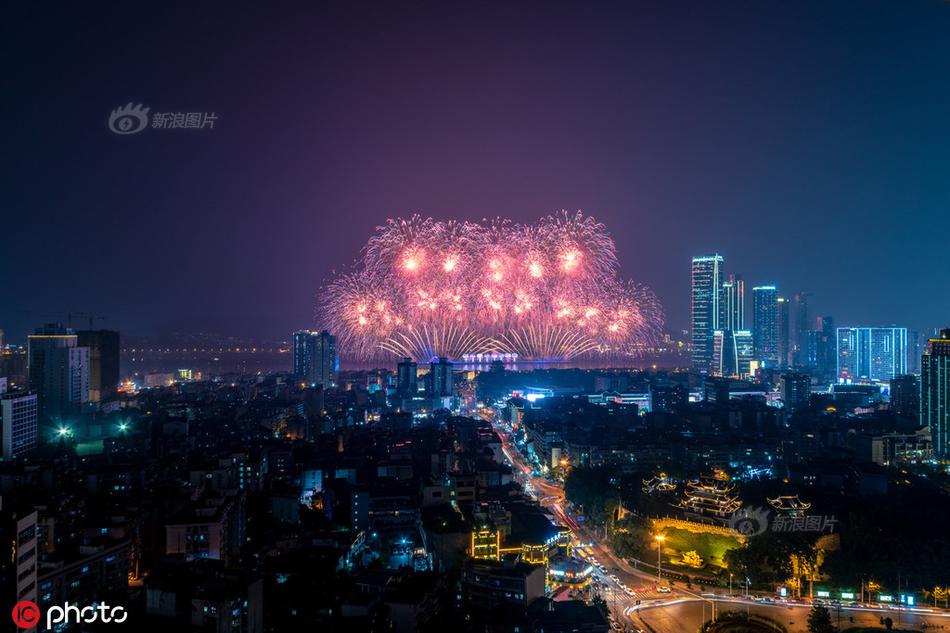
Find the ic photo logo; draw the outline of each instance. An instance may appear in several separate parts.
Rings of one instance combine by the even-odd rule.
[[[39,623],[40,617],[40,612],[39,608],[34,602],[27,600],[21,600],[15,604],[12,614],[13,623],[19,628],[24,629],[34,628]]]
[[[62,606],[51,606],[46,610],[45,619],[46,629],[52,629],[57,624],[83,623],[87,624],[96,622],[121,624],[126,621],[128,614],[123,606],[111,606],[106,603],[99,603],[82,607],[66,603]],[[42,614],[40,608],[34,602],[27,600],[21,600],[14,606],[12,617],[14,624],[21,629],[29,629],[37,627],[41,619]]]

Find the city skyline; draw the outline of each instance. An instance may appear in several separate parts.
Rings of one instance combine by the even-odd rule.
[[[359,1],[280,4],[12,4],[6,8],[3,182],[0,263],[0,538],[0,598],[9,630],[154,632],[603,633],[928,631],[950,627],[950,212],[950,45],[950,0],[648,1],[390,2]]]
[[[944,115],[950,55],[942,40],[950,25],[950,9],[938,2],[848,4],[808,2],[791,5],[699,6],[686,13],[673,6],[606,6],[600,14],[560,4],[400,10],[386,6],[368,14],[338,5],[317,15],[304,10],[219,15],[210,8],[193,9],[191,21],[132,7],[128,16],[100,8],[66,7],[42,17],[27,7],[11,9],[10,22],[20,26],[5,43],[10,49],[36,51],[11,71],[11,91],[24,96],[0,105],[14,125],[7,137],[5,236],[0,282],[18,300],[0,305],[0,327],[20,341],[37,325],[83,310],[108,317],[101,325],[133,334],[204,331],[274,337],[313,324],[314,289],[350,264],[367,234],[390,217],[417,212],[440,219],[479,221],[499,214],[523,222],[560,209],[583,209],[608,225],[622,249],[619,272],[653,287],[675,332],[688,326],[688,256],[720,251],[749,283],[812,291],[816,309],[846,323],[899,324],[924,332],[944,326],[950,297],[928,290],[941,284],[949,191],[943,172],[950,127]],[[131,101],[162,111],[215,113],[214,129],[154,130],[122,137],[108,129],[109,112]],[[202,45],[219,30],[248,37],[221,37],[211,54]],[[268,98],[247,98],[249,77],[266,78],[255,92]],[[95,274],[63,276],[78,259]],[[263,31],[282,33],[282,47],[273,48]],[[42,234],[44,257],[38,258],[32,242]],[[846,257],[841,241],[863,247]],[[485,49],[482,33],[494,32],[494,45]],[[81,70],[95,63],[101,71],[91,78]],[[55,188],[41,179],[62,178]]]

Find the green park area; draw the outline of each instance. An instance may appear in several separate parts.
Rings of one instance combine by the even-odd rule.
[[[663,546],[664,560],[676,567],[695,568],[725,567],[724,558],[727,551],[740,547],[739,539],[727,535],[708,532],[694,531],[672,527],[666,527],[661,532],[664,537]],[[695,551],[695,556],[689,553]]]

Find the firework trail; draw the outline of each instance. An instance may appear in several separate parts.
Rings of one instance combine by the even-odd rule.
[[[370,238],[355,271],[337,277],[323,291],[318,309],[320,324],[338,336],[341,353],[357,358],[372,358],[387,355],[407,356],[418,360],[492,353],[516,354],[523,359],[564,360],[587,354],[638,354],[658,339],[664,318],[656,296],[647,287],[619,280],[615,245],[603,225],[580,212],[572,214],[563,211],[527,226],[499,219],[483,224],[450,221],[442,222],[416,215],[406,219],[390,220]]]

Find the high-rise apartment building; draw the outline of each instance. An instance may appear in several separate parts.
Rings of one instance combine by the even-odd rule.
[[[691,329],[693,366],[700,370],[709,370],[712,364],[715,331],[720,329],[719,322],[721,315],[723,257],[717,254],[693,257],[692,261],[691,284]]]
[[[867,380],[886,381],[906,373],[907,369],[907,329],[894,327],[838,327],[837,332],[837,378],[839,382]]]
[[[58,325],[46,325],[28,337],[28,369],[31,388],[38,398],[39,412],[41,420],[52,420],[76,413],[89,398],[89,348],[78,346],[78,337],[73,331]]]
[[[451,397],[453,394],[453,365],[445,358],[440,358],[436,361],[433,361],[430,365],[429,381],[430,389],[430,396],[437,398]]]
[[[934,455],[939,458],[950,458],[950,328],[941,330],[939,338],[933,338],[929,340],[926,353],[921,358],[920,393],[920,425],[930,427]]]
[[[807,405],[809,401],[811,388],[811,378],[807,374],[793,373],[782,374],[781,381],[781,395],[786,408],[794,410]]]
[[[326,330],[319,332],[303,330],[294,333],[293,340],[293,373],[300,379],[313,385],[321,385],[325,388],[336,387],[339,369],[339,360],[336,344],[336,337],[329,334]]]
[[[753,286],[753,326],[752,330],[754,353],[755,359],[770,366],[776,366],[779,358],[779,299],[777,290],[774,285]]]
[[[89,348],[90,365],[89,370],[89,400],[96,402],[107,400],[116,395],[119,383],[120,345],[119,332],[110,330],[85,330],[76,332],[78,339],[78,346]]]
[[[25,392],[11,392],[0,395],[0,442],[2,449],[2,458],[6,460],[14,459],[27,454],[37,446],[38,426],[38,400],[36,394]]]
[[[778,304],[778,363],[779,367],[786,367],[790,364],[791,356],[791,348],[789,339],[790,301],[780,296],[777,300]]]
[[[317,334],[316,345],[316,352],[315,356],[316,364],[315,378],[312,382],[323,385],[324,388],[335,387],[338,381],[339,365],[339,360],[336,337],[325,330]]]
[[[418,392],[418,366],[412,359],[407,357],[402,360],[397,366],[397,375],[396,392],[400,397],[409,398],[416,396]]]

